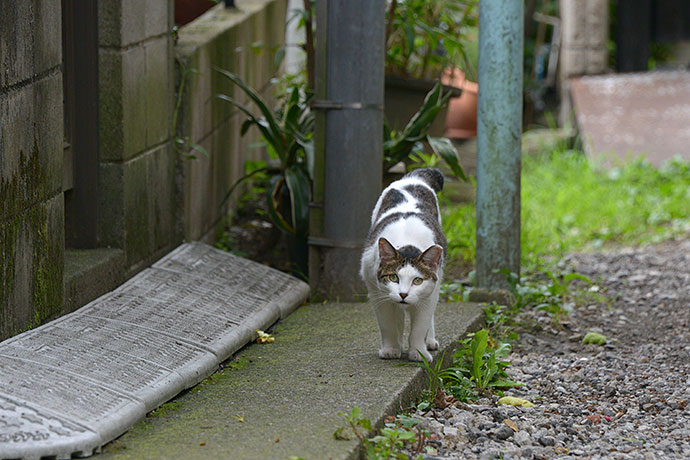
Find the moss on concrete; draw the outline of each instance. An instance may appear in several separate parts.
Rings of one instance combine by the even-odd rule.
[[[327,304],[302,307],[273,330],[276,340],[273,344],[251,344],[241,354],[242,363],[235,370],[230,366],[175,399],[175,405],[141,422],[116,442],[104,448],[102,459],[228,458],[241,459],[267,458],[283,460],[296,455],[309,459],[358,459],[358,444],[354,440],[336,441],[332,433],[344,423],[338,412],[349,411],[355,404],[361,408],[364,416],[380,424],[385,415],[397,412],[419,394],[426,379],[418,367],[398,365],[403,361],[377,359],[378,329],[370,306],[362,304]],[[438,338],[444,348],[450,348],[470,329],[478,327],[483,316],[478,305],[462,304],[439,305],[437,317]]]
[[[34,147],[30,155],[20,151],[18,166],[9,178],[3,178],[0,182],[0,214],[3,218],[2,232],[3,237],[0,241],[0,255],[2,259],[0,288],[0,340],[37,326],[58,315],[61,309],[63,290],[62,286],[64,239],[62,200],[60,195],[43,202],[34,203],[41,191],[46,189],[47,174],[41,164],[38,142],[34,139]]]

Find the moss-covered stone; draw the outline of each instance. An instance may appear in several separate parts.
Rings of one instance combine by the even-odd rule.
[[[8,220],[0,227],[3,237],[0,241],[0,256],[3,262],[0,284],[0,340],[40,325],[60,314],[62,306],[63,288],[63,267],[64,237],[62,197],[57,196],[47,202],[39,204]]]

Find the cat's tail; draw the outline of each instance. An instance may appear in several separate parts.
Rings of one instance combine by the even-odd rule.
[[[440,169],[434,168],[423,168],[419,169],[416,169],[406,175],[412,177],[417,177],[421,179],[425,182],[436,192],[440,192],[443,188],[444,182],[444,178],[443,174]]]

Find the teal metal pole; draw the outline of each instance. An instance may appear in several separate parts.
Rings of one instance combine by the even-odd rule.
[[[479,5],[479,81],[477,138],[478,142],[477,177],[477,246],[476,279],[478,287],[492,289],[509,287],[506,276],[498,271],[504,269],[520,274],[520,187],[523,86],[523,0],[480,0]]]

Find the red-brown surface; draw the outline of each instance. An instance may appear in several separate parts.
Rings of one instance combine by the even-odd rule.
[[[581,77],[573,80],[571,90],[577,123],[585,145],[586,153],[591,156],[602,157],[610,164],[617,157],[623,159],[643,155],[653,164],[657,166],[676,155],[690,161],[690,71],[665,71],[628,74],[617,74]]]

